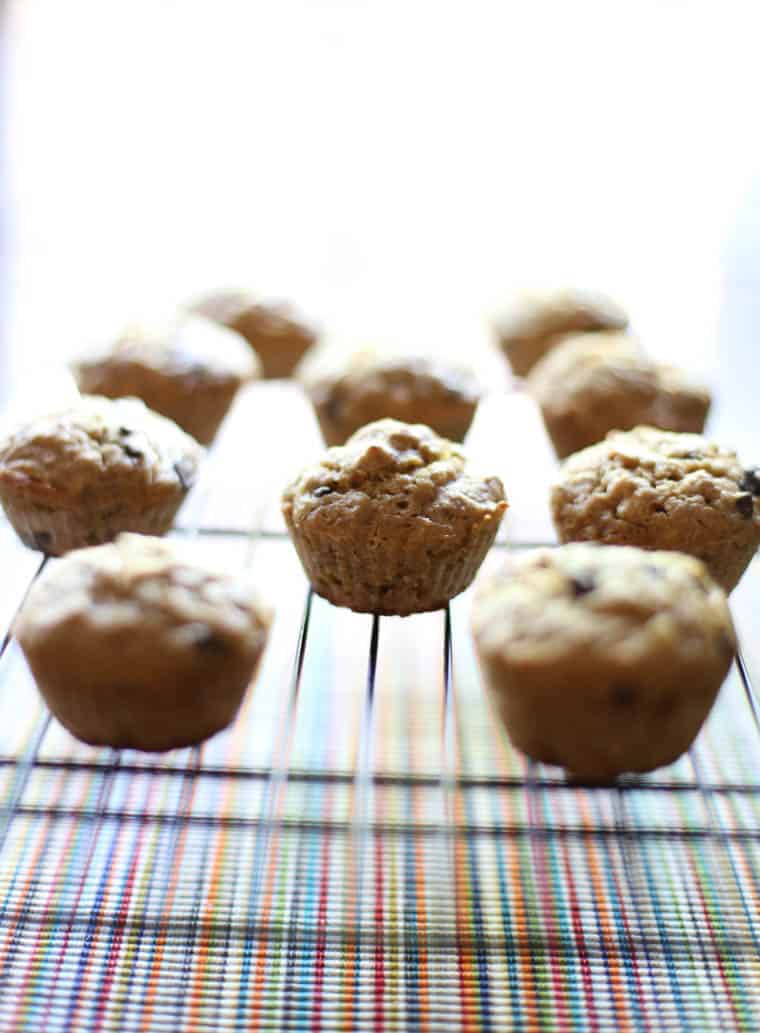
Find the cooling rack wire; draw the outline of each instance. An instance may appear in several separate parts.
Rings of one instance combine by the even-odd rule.
[[[0,1030],[65,1031],[209,1030],[754,1030],[760,1029],[760,725],[749,660],[740,657],[696,746],[672,767],[604,789],[569,785],[557,770],[527,762],[512,750],[486,707],[468,635],[468,594],[441,613],[402,619],[374,619],[338,610],[309,593],[273,505],[284,471],[296,469],[317,432],[296,394],[268,385],[250,390],[237,407],[177,530],[196,551],[231,569],[247,567],[278,612],[259,678],[233,727],[201,747],[156,757],[129,751],[97,750],[77,744],[44,712],[17,646],[7,633],[0,663]],[[0,527],[5,582],[0,614],[6,628],[40,562]],[[268,468],[249,448],[265,432],[274,406],[287,405],[293,430]],[[503,471],[516,513],[512,531],[492,552],[525,547],[539,495],[518,512],[519,480]],[[470,451],[485,452],[503,412],[498,399],[477,418]],[[733,602],[740,632],[750,627],[757,576],[751,570]],[[540,429],[534,426],[542,473],[532,486],[545,492],[547,457]]]

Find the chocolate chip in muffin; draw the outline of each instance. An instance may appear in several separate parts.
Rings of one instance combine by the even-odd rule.
[[[346,606],[359,612],[402,616],[439,609],[469,585],[493,541],[506,505],[501,481],[468,474],[464,452],[426,426],[385,419],[364,426],[343,446],[332,446],[318,464],[308,468],[283,492],[282,512],[305,572],[316,592],[337,606]],[[320,502],[332,490],[329,506]]]
[[[730,657],[734,657],[736,653],[736,645],[735,641],[731,636],[724,632],[720,632],[718,638],[719,647],[721,652]]]
[[[736,509],[744,519],[752,519],[754,512],[754,503],[753,494],[747,493],[738,496],[736,500]]]
[[[594,579],[591,575],[579,575],[570,579],[571,587],[575,597],[579,597],[588,594],[596,588],[596,583]]]
[[[196,649],[204,653],[211,653],[218,654],[226,651],[227,645],[223,639],[209,630],[202,632],[195,638],[193,643]]]
[[[637,689],[629,684],[623,683],[617,683],[612,685],[611,690],[612,701],[619,706],[629,706],[635,703],[637,695]]]
[[[52,540],[50,532],[41,531],[37,531],[32,534],[34,548],[45,553],[50,546]]]
[[[191,485],[189,479],[192,472],[189,465],[183,461],[174,463],[173,468],[182,487],[185,492],[189,491]]]
[[[742,480],[739,485],[740,491],[748,492],[756,497],[760,497],[760,468],[756,467],[747,469]]]
[[[121,448],[127,457],[136,461],[143,461],[144,455],[141,451],[126,444],[121,444]]]

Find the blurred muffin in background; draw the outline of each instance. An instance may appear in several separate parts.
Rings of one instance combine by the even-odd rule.
[[[329,445],[342,445],[355,431],[369,423],[387,417],[407,423],[422,423],[449,440],[462,441],[471,424],[482,392],[474,373],[469,367],[448,358],[421,353],[405,354],[366,349],[347,353],[336,349],[324,348],[309,357],[299,366],[298,375],[313,405],[325,442]]]
[[[492,327],[499,346],[508,360],[515,375],[525,377],[539,360],[566,336],[581,332],[618,331],[626,329],[629,322],[626,312],[614,301],[602,293],[573,288],[567,288],[552,291],[523,293],[493,318]]]
[[[202,444],[211,443],[241,385],[261,375],[261,363],[240,335],[195,315],[181,311],[169,319],[151,324],[137,323],[127,326],[115,340],[81,357],[71,365],[80,392],[116,398],[132,396],[141,398],[151,409],[171,419]]]
[[[639,425],[648,425],[665,430],[699,433],[703,430],[711,399],[708,388],[694,382],[686,373],[672,366],[656,363],[641,354],[635,339],[623,333],[595,333],[576,335],[563,341],[536,365],[528,378],[528,388],[540,407],[545,424],[558,456],[562,458],[599,441],[611,430],[629,430]]]
[[[289,306],[282,303],[263,303],[251,292],[240,289],[220,289],[198,299],[190,304],[190,310],[238,333],[245,338],[261,360],[263,375],[266,379],[287,378],[291,376],[297,364],[318,339],[316,331],[305,323]]]

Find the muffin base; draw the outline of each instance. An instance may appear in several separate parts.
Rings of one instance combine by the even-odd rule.
[[[723,678],[694,670],[657,685],[657,692],[623,695],[624,678],[616,692],[614,678],[607,679],[604,672],[559,672],[553,669],[507,670],[499,664],[489,664],[480,658],[492,707],[500,717],[514,747],[538,762],[564,767],[576,780],[607,784],[625,772],[648,772],[672,763],[688,750],[701,728],[717,696]],[[573,688],[583,685],[583,699],[579,702]]]
[[[90,510],[74,511],[42,507],[25,500],[17,501],[6,496],[1,502],[8,519],[24,545],[52,556],[59,556],[75,549],[109,542],[123,532],[162,536],[171,529],[176,515],[186,496],[185,493],[169,501],[140,510],[131,510],[127,507],[112,506],[104,511]]]
[[[625,524],[624,529],[613,531],[607,530],[597,533],[592,525],[585,525],[582,533],[572,533],[562,526],[561,519],[554,516],[554,525],[561,544],[585,541],[596,541],[604,545],[633,546],[650,551],[664,550],[682,552],[700,559],[706,566],[710,575],[727,594],[731,593],[738,583],[755,555],[757,548],[754,538],[748,541],[728,541],[703,544],[697,541],[683,541],[674,549],[670,535],[665,541],[651,521],[646,525]]]
[[[335,605],[364,613],[403,616],[440,609],[470,585],[494,540],[500,523],[500,519],[489,519],[473,532],[468,542],[458,546],[427,550],[411,538],[404,543],[394,536],[388,542],[379,537],[370,542],[335,541],[320,534],[312,534],[303,528],[290,525],[290,533],[306,574],[315,592]]]
[[[235,718],[248,686],[255,676],[259,660],[237,657],[221,671],[214,671],[202,662],[192,664],[192,658],[173,669],[163,656],[157,659],[155,672],[148,671],[150,656],[138,657],[123,671],[114,666],[110,649],[104,652],[95,645],[84,669],[78,655],[63,657],[59,649],[55,655],[27,656],[40,692],[53,715],[76,739],[91,745],[159,752],[198,744],[228,726]]]
[[[633,396],[630,392],[628,397],[618,404],[618,399],[612,395],[603,405],[598,404],[592,409],[555,410],[549,405],[541,405],[541,411],[546,428],[558,457],[562,459],[602,440],[612,430],[626,431],[643,424],[674,432],[703,433],[710,403],[698,397],[681,395],[655,400],[654,404],[649,400],[637,405],[632,403]]]

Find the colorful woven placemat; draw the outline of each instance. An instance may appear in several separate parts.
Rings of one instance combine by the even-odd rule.
[[[182,532],[196,550],[231,568],[247,565],[278,611],[273,636],[258,680],[234,726],[200,748],[160,756],[92,749],[78,744],[47,716],[12,639],[0,659],[0,1029],[37,1031],[414,1030],[758,1030],[760,1021],[760,740],[750,673],[737,666],[694,750],[671,768],[603,790],[568,785],[558,770],[530,764],[512,750],[486,706],[469,639],[467,594],[446,613],[373,621],[312,598],[270,504],[284,460],[247,480],[240,474],[239,431],[255,419],[248,395],[212,457],[206,482],[184,515]],[[6,622],[38,565],[1,527]],[[740,631],[751,632],[755,569],[734,599]],[[297,433],[283,451],[293,459],[311,425],[291,396]],[[270,404],[284,404],[272,387],[265,387]]]

